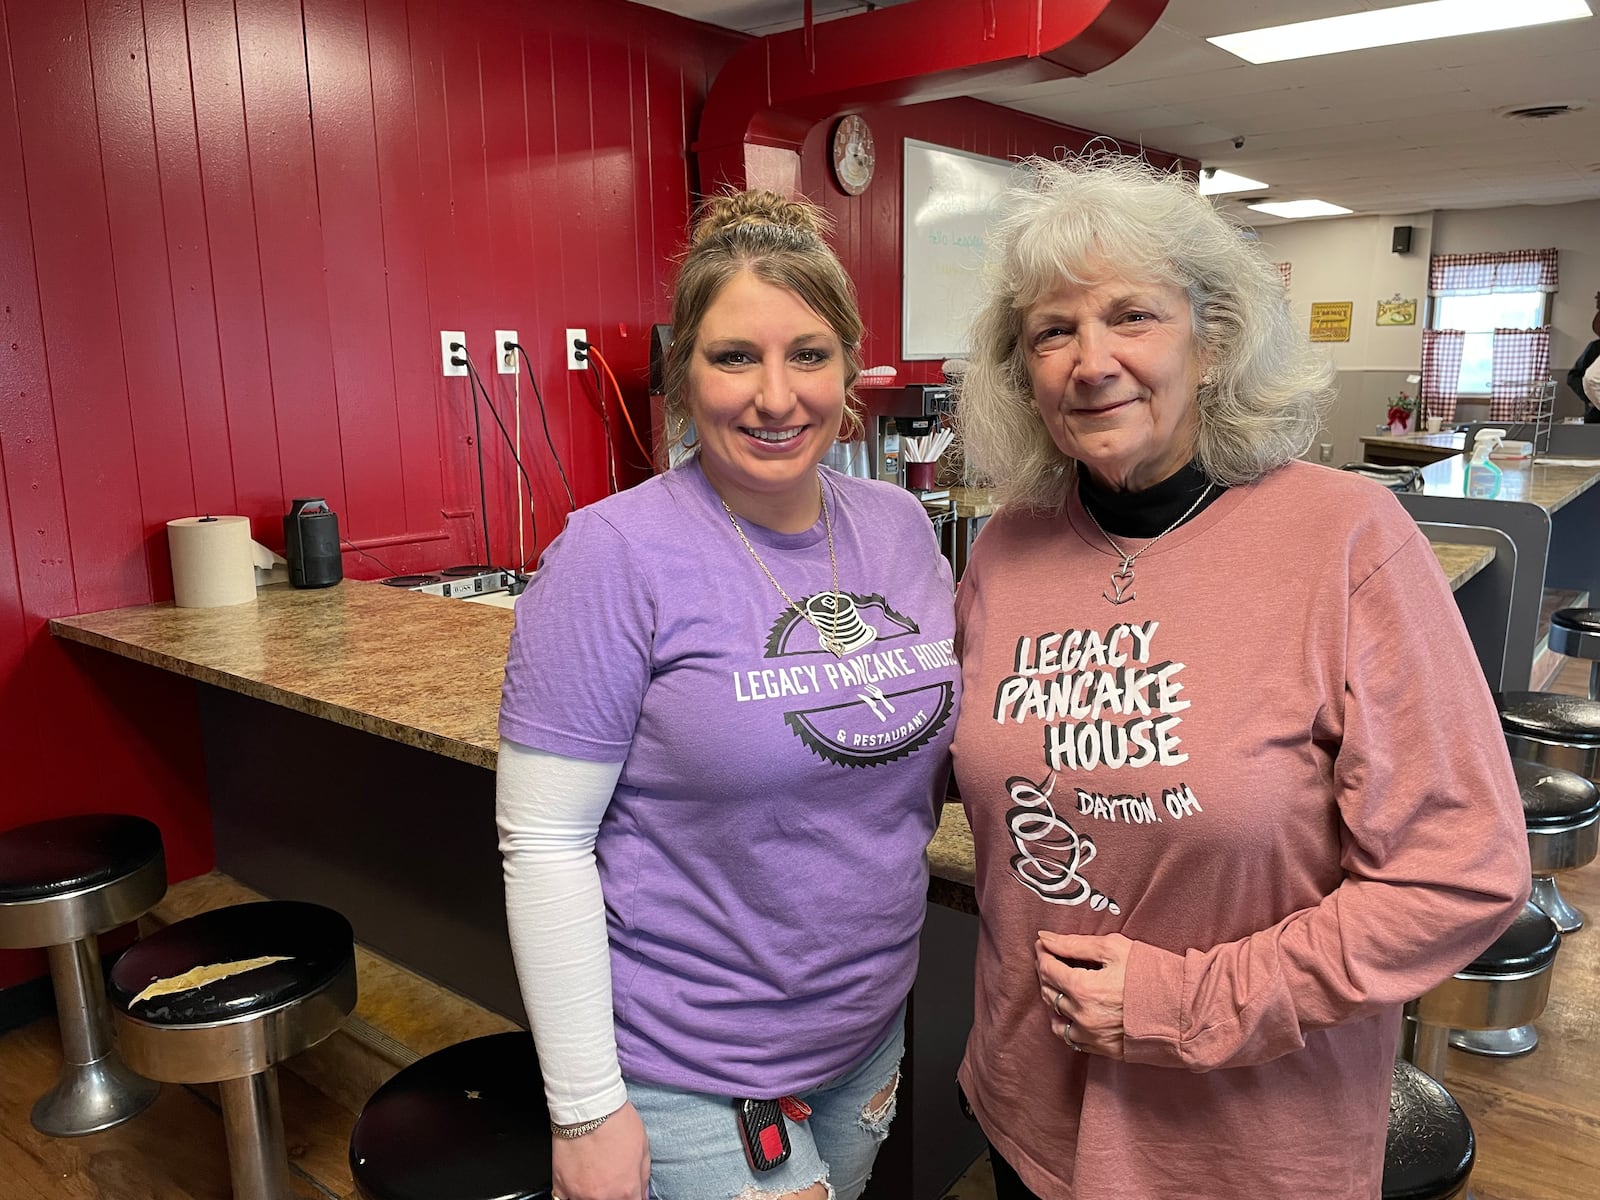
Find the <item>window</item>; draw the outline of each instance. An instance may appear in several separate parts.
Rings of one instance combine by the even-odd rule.
[[[1435,330],[1464,330],[1460,371],[1454,390],[1461,395],[1490,395],[1493,389],[1494,330],[1539,329],[1549,324],[1550,300],[1558,285],[1556,249],[1550,249],[1435,256],[1430,260],[1429,294],[1432,299],[1428,327]]]
[[[1434,299],[1432,328],[1461,330],[1465,332],[1460,373],[1457,389],[1462,394],[1489,394],[1491,390],[1494,330],[1501,328],[1525,329],[1542,327],[1548,323],[1548,294],[1536,291],[1470,296],[1442,296]]]

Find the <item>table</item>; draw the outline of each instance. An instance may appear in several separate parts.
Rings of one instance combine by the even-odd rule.
[[[1364,461],[1386,465],[1424,466],[1462,454],[1465,443],[1465,435],[1453,432],[1368,435],[1360,438]]]

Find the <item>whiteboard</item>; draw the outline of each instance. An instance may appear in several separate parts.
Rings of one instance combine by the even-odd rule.
[[[980,298],[980,274],[985,255],[987,232],[995,201],[1004,189],[1022,178],[1022,168],[1015,163],[905,138],[903,150],[902,295],[903,311],[901,358],[907,360],[953,358],[967,353],[970,322]]]

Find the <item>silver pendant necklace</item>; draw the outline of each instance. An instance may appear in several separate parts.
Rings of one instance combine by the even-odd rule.
[[[837,658],[843,658],[848,649],[835,630],[825,627],[810,611],[793,600],[778,581],[751,544],[732,509],[724,498],[722,505],[739,539],[758,566],[791,609],[815,629],[822,647]],[[819,472],[819,498],[826,530],[832,580],[832,612],[837,619],[843,607],[839,591],[838,572],[831,521],[826,494]]]
[[[1179,518],[1132,554],[1127,553],[1105,531],[1086,503],[1083,510],[1099,532],[1121,561],[1111,574],[1111,581],[1114,594],[1103,592],[1101,596],[1114,605],[1121,605],[1137,598],[1133,590],[1135,561],[1163,537],[1182,524],[1199,508],[1215,485],[1209,481],[1205,488],[1190,507]]]

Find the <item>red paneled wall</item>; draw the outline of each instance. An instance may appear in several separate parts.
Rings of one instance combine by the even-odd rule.
[[[441,378],[438,330],[460,329],[508,424],[520,391],[522,453],[534,480],[539,545],[558,532],[566,505],[527,380],[494,373],[492,330],[518,329],[549,408],[550,430],[580,504],[607,493],[604,439],[591,377],[565,371],[559,329],[585,326],[625,380],[640,375],[690,204],[686,146],[709,80],[741,38],[617,0],[572,3],[442,0],[0,0],[0,490],[0,726],[5,746],[0,826],[103,807],[148,814],[163,827],[174,879],[209,869],[211,850],[192,686],[158,671],[57,645],[44,627],[49,617],[171,598],[164,521],[204,511],[247,514],[259,540],[282,550],[281,516],[294,495],[325,495],[339,514],[347,575],[363,578],[484,560],[472,406],[466,380]],[[515,531],[514,467],[484,411],[493,560],[503,565],[536,550],[530,530]],[[0,987],[39,972],[38,956],[0,955]],[[617,451],[624,482],[641,477],[638,452]]]
[[[609,0],[0,0],[0,605],[0,826],[101,807],[148,814],[162,826],[174,879],[208,870],[212,855],[192,686],[159,671],[55,643],[44,626],[49,617],[171,598],[164,521],[205,511],[248,515],[258,540],[282,549],[281,516],[293,496],[324,495],[339,514],[347,576],[369,578],[472,561],[529,559],[558,531],[567,506],[527,380],[493,373],[492,330],[518,329],[548,408],[550,433],[580,505],[607,494],[606,442],[592,378],[564,370],[561,329],[584,326],[614,366],[647,438],[643,377],[650,323],[667,318],[669,282],[691,203],[688,151],[708,83],[740,38],[654,10]],[[880,152],[879,178],[861,199],[844,198],[827,178],[822,128],[806,150],[806,189],[835,212],[841,251],[859,282],[869,330],[868,363],[896,362],[899,332],[899,137],[910,136],[1000,156],[1078,144],[1077,133],[972,101],[870,113]],[[509,424],[520,397],[522,454],[533,480],[537,530],[516,527],[515,467],[483,412],[492,551],[482,544],[472,400],[465,380],[441,378],[438,330],[465,329],[469,349]],[[41,957],[0,953],[0,988],[41,971]],[[624,486],[645,473],[639,454],[624,440],[613,452]],[[902,380],[932,379],[937,364],[902,364]]]

